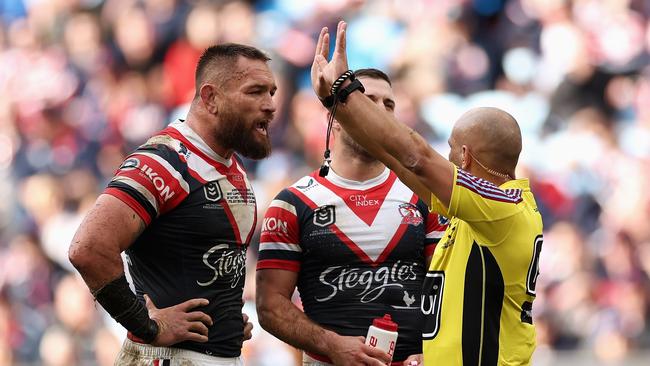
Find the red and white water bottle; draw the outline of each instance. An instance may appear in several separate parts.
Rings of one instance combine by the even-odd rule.
[[[389,354],[392,360],[394,353],[398,336],[398,331],[397,333],[398,325],[394,322],[393,322],[389,314],[385,314],[382,318],[377,318],[373,320],[373,324],[369,327],[366,339],[366,344],[376,348],[378,348]]]

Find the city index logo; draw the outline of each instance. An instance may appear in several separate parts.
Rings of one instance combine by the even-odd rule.
[[[358,195],[350,195],[349,198],[357,207],[364,206],[372,206],[379,205],[379,200],[375,199],[369,199],[368,200],[367,195],[356,194]]]
[[[165,182],[163,178],[159,176],[155,171],[146,164],[144,164],[140,169],[142,173],[148,177],[153,184],[156,189],[159,193],[164,202],[165,202],[172,198],[175,194]]]
[[[274,217],[267,217],[269,218],[264,218],[262,228],[262,232],[280,232],[286,235],[288,234],[288,224],[287,222]]]

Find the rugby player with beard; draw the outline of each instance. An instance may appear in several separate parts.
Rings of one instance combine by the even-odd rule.
[[[385,365],[390,358],[389,354],[364,344],[364,338],[373,319],[389,314],[398,324],[399,336],[393,358],[393,365],[401,365],[409,356],[421,354],[422,315],[420,311],[420,293],[429,259],[445,227],[437,215],[428,213],[427,206],[382,163],[373,157],[344,131],[335,121],[332,128],[333,139],[331,169],[324,178],[316,172],[301,179],[277,195],[268,208],[263,222],[257,270],[256,292],[258,316],[262,327],[283,341],[305,351],[302,362],[306,366],[329,365]],[[364,94],[387,114],[394,115],[395,99],[389,77],[377,69],[362,69],[353,73],[365,86]],[[304,313],[291,301],[296,286],[300,292]]]
[[[127,157],[78,229],[69,251],[70,261],[79,271],[96,299],[108,313],[129,331],[116,363],[120,365],[148,364],[241,365],[241,342],[251,337],[251,326],[246,315],[241,312],[247,248],[256,225],[256,201],[242,164],[235,153],[254,159],[262,159],[272,152],[267,129],[276,112],[273,97],[277,87],[267,63],[270,59],[257,48],[235,44],[224,44],[208,48],[200,58],[196,71],[196,92],[186,120],[177,120],[151,138]],[[123,251],[136,294],[130,290],[123,268]]]

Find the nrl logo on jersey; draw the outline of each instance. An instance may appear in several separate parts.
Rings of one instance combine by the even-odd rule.
[[[313,223],[317,226],[321,227],[325,227],[335,223],[336,219],[335,218],[335,207],[332,205],[325,205],[327,206],[322,206],[318,208],[314,211]]]
[[[204,190],[205,197],[208,201],[212,201],[214,202],[218,201],[222,198],[222,194],[218,181],[212,181],[207,183],[203,186]]]
[[[404,203],[399,206],[399,214],[403,217],[402,224],[408,224],[416,226],[420,225],[423,221],[422,215],[415,205],[408,203]]]

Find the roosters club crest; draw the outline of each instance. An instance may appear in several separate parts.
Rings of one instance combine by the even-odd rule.
[[[332,205],[325,205],[327,206],[322,206],[316,209],[314,212],[313,222],[316,226],[323,227],[329,226],[335,222],[335,207]]]
[[[402,217],[403,217],[402,222],[404,224],[408,224],[416,226],[419,225],[423,222],[423,218],[420,212],[417,207],[412,204],[408,203],[404,203],[399,206],[399,211]]]
[[[212,181],[207,183],[203,186],[203,187],[206,199],[209,201],[213,201],[214,202],[218,201],[222,198],[222,194],[218,181]]]

